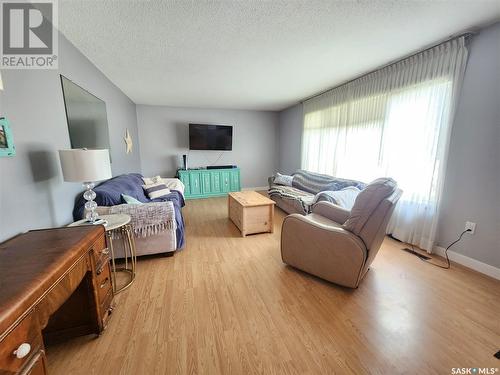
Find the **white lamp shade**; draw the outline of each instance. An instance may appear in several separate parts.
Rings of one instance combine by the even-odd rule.
[[[69,150],[59,150],[59,153],[64,180],[68,182],[92,182],[104,180],[112,177],[109,153],[107,149],[98,150],[82,149],[73,149]]]

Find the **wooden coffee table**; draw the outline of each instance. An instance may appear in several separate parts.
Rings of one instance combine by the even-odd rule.
[[[245,191],[243,192],[230,192],[228,195],[228,216],[239,229],[243,237],[249,234],[262,233],[266,232],[273,233],[273,228],[274,208],[275,202],[268,198],[254,191]]]

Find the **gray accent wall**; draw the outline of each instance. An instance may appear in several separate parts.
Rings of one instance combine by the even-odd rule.
[[[477,222],[476,234],[472,235],[466,234],[461,242],[455,245],[451,250],[495,267],[500,267],[500,35],[500,22],[483,30],[473,38],[470,48],[469,59],[453,125],[437,239],[437,246],[445,247],[457,238],[464,229],[466,221]],[[298,104],[279,113],[279,161],[278,170],[288,174],[300,167],[301,138],[303,122],[302,113],[302,105]]]
[[[462,241],[453,247],[454,251],[487,264],[500,268],[500,22],[483,30],[471,42],[470,53],[452,132],[438,235],[438,245],[445,247],[454,240],[464,229],[465,221],[477,222],[475,235],[465,235]]]
[[[140,171],[140,155],[135,104],[114,85],[83,55],[65,38],[65,37],[59,34],[59,70],[1,70],[5,90],[0,93],[0,114],[10,119],[17,155],[9,158],[5,157],[0,158],[0,241],[27,230],[64,225],[72,221],[72,211],[75,196],[83,189],[80,184],[63,182],[57,150],[70,148],[63,98],[59,74],[62,74],[106,102],[111,149],[113,174]],[[127,127],[135,143],[133,154],[126,155],[123,138]]]
[[[278,129],[279,135],[278,150],[279,172],[283,173],[290,174],[300,168],[301,164],[301,145],[303,122],[303,108],[302,104],[298,104],[279,113],[279,125]]]
[[[166,176],[175,176],[177,168],[177,155],[188,154],[188,168],[203,167],[214,164],[221,165],[237,165],[241,170],[241,184],[243,188],[267,186],[267,177],[273,174],[278,164],[276,154],[278,114],[276,112],[260,111],[211,109],[158,106],[137,105],[137,115],[139,126],[139,137],[141,145],[141,155],[142,171],[145,176],[161,175]],[[189,151],[188,123],[216,124],[233,126],[233,151]]]

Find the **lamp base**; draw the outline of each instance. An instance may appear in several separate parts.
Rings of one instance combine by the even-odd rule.
[[[84,199],[88,201],[85,204],[85,209],[87,212],[85,216],[89,223],[93,224],[99,219],[99,214],[96,212],[97,204],[93,199],[96,197],[96,193],[92,190],[95,185],[93,182],[84,182],[83,185],[86,190],[83,195]]]

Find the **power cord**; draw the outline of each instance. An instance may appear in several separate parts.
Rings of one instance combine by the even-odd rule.
[[[224,151],[221,151],[217,158],[216,157],[215,161],[211,162],[210,161],[206,155],[205,153],[204,156],[204,157],[207,163],[209,163],[208,166],[212,166],[219,162],[219,161],[222,157],[224,153]]]
[[[214,162],[210,164],[212,166],[219,162],[219,161],[222,157],[224,153],[225,152],[221,151],[218,157]]]
[[[450,261],[448,255],[448,250],[454,245],[460,241],[465,233],[470,232],[471,232],[471,229],[465,229],[460,235],[457,240],[454,241],[446,247],[445,251],[446,265],[447,266],[445,266],[432,262],[428,261],[431,259],[425,259],[419,256],[417,256],[419,259],[427,263],[440,268],[446,269],[450,269],[451,266]],[[411,244],[411,246],[412,250],[415,255],[419,255],[418,254],[415,250],[413,244]]]

